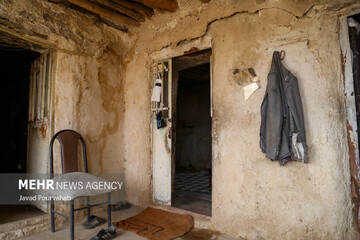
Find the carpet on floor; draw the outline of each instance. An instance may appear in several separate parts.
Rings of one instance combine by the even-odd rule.
[[[114,226],[122,228],[122,229],[134,232],[140,236],[152,240],[168,240],[177,238],[184,235],[193,229],[194,225],[194,221],[192,215],[174,213],[152,208],[148,208],[139,214],[121,221],[113,223]]]

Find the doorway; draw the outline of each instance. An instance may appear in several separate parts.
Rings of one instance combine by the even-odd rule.
[[[173,133],[175,140],[173,147],[174,152],[173,159],[173,169],[172,206],[204,215],[211,216],[212,192],[212,145],[211,126],[212,122],[211,113],[211,91],[210,62],[211,50],[206,50],[183,56],[173,59],[173,78],[177,83],[177,91],[174,109],[175,109]]]
[[[195,49],[192,53],[170,59],[154,62],[151,73],[152,73],[153,87],[151,111],[152,111],[151,135],[152,149],[152,176],[153,198],[154,203],[168,205],[204,215],[211,216],[212,206],[212,135],[211,128],[212,124],[211,81],[211,49],[199,51]]]
[[[2,87],[0,88],[1,108],[4,116],[0,120],[1,124],[0,133],[1,134],[0,153],[1,157],[4,161],[0,168],[0,173],[26,173],[27,152],[28,126],[29,89],[29,80],[31,65],[31,63],[41,55],[37,52],[20,48],[0,47],[0,69],[2,77]]]
[[[2,162],[0,169],[0,173],[24,173],[28,172],[27,163],[28,156],[27,152],[28,140],[28,117],[30,77],[31,66],[32,62],[40,56],[38,52],[16,47],[2,43],[0,46],[0,68],[2,84],[0,91],[1,105],[2,113],[0,133],[1,138],[0,143],[0,155]],[[41,210],[34,206],[30,205],[2,205],[0,208],[0,224],[6,223],[44,214]]]

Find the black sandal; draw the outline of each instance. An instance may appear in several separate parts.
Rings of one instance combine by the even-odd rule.
[[[90,239],[91,240],[108,240],[116,237],[117,235],[115,229],[115,228],[116,227],[113,226],[109,227],[109,228],[105,230],[106,229],[101,229],[98,234]]]
[[[86,229],[92,229],[96,227],[105,223],[107,221],[103,218],[97,217],[98,216],[91,215],[90,217],[90,221],[87,221],[82,224],[82,226]]]

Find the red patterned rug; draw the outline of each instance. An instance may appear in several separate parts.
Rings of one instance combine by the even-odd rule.
[[[193,229],[194,225],[194,221],[192,216],[186,214],[182,214],[174,213],[152,208],[148,208],[144,210],[144,211],[137,215],[118,222],[112,224],[125,230],[131,231],[141,236],[151,240],[168,240],[177,238],[184,235]]]

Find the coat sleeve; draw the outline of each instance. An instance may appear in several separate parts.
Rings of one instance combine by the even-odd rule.
[[[266,133],[265,135],[266,129],[266,116],[268,104],[268,98],[267,89],[263,100],[263,101],[261,105],[261,118],[260,135],[260,147],[263,153],[266,153]]]
[[[298,160],[306,163],[308,161],[307,156],[307,149],[305,131],[304,117],[303,112],[301,99],[297,81],[296,77],[289,73],[289,80],[285,84],[285,88],[289,109],[290,113],[289,115],[291,119],[290,124],[290,132],[292,143],[292,153],[294,157]]]
[[[279,148],[281,137],[281,133],[283,117],[282,110],[282,104],[278,76],[274,72],[270,72],[268,76],[268,82],[267,86],[266,95],[262,104],[261,109],[262,120],[261,129],[261,144],[262,149],[266,154],[269,159],[276,159],[279,153]]]
[[[286,86],[285,89],[289,108],[292,117],[290,129],[291,133],[298,133],[298,141],[301,142],[306,142],[305,132],[304,119],[300,94],[296,77],[289,73],[289,81],[286,82]]]

